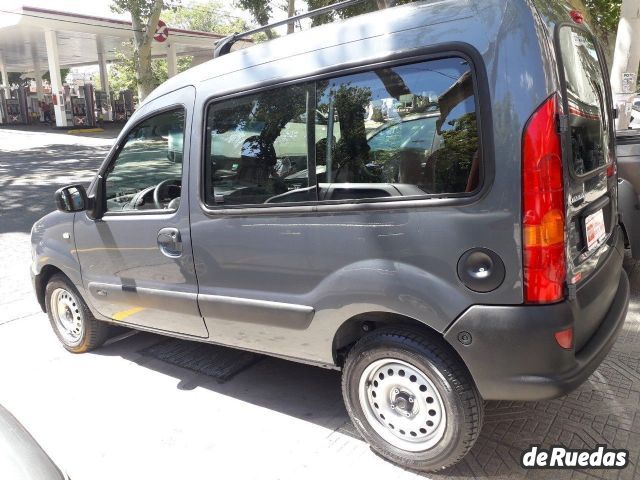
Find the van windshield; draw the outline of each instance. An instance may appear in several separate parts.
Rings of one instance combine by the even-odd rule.
[[[607,164],[609,157],[610,139],[609,120],[603,74],[594,42],[591,36],[585,32],[565,25],[560,30],[560,47],[565,81],[571,139],[571,155],[575,173],[581,176]]]

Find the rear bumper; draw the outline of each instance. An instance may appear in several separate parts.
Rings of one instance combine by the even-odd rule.
[[[569,393],[585,381],[601,363],[613,345],[624,323],[629,301],[629,282],[626,274],[621,267],[622,259],[618,245],[611,250],[608,261],[609,265],[603,272],[615,270],[617,285],[613,298],[598,328],[578,352],[561,349],[555,340],[554,333],[581,322],[581,311],[572,300],[545,306],[474,306],[467,310],[447,331],[445,338],[458,352],[468,367],[483,398],[497,400],[538,400],[554,398]],[[471,334],[471,344],[463,345],[458,339],[462,331]],[[597,272],[593,281],[599,281]]]

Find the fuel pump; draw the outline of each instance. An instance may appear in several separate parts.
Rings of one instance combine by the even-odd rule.
[[[94,97],[94,89],[93,84],[89,83],[83,86],[82,88],[84,95],[85,102],[87,115],[87,126],[94,127],[96,124],[96,119]]]
[[[122,92],[122,98],[123,98],[126,117],[126,119],[130,118],[133,113],[134,109],[134,105],[133,94],[130,90],[126,90]]]
[[[82,96],[75,96],[71,98],[72,116],[73,126],[91,127],[95,126],[95,114],[93,100],[93,87],[90,83],[78,88],[78,92],[82,94]]]
[[[96,122],[97,121],[99,125],[104,119],[108,111],[108,97],[105,91],[98,90],[94,90],[95,100]]]
[[[6,99],[5,104],[8,124],[25,124],[27,119],[26,108],[26,96],[23,89],[21,88],[15,90],[15,96]]]

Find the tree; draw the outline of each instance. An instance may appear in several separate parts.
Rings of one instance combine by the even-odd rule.
[[[133,58],[136,66],[136,78],[139,100],[142,101],[155,87],[155,81],[152,66],[151,50],[154,34],[163,9],[175,8],[177,0],[112,0],[112,10],[118,13],[130,12],[132,23],[134,54]]]
[[[135,60],[121,52],[117,52],[115,61],[111,65],[108,72],[110,90],[116,95],[121,92],[127,90],[135,91],[137,87],[136,70]],[[153,88],[154,88],[168,79],[168,67],[165,59],[153,59],[151,63],[151,68],[153,79]],[[193,57],[189,56],[178,57],[177,69],[178,73],[182,72],[190,68]],[[99,74],[95,74],[92,81],[96,89],[101,89]],[[124,51],[130,51],[132,47],[131,42],[126,42],[123,47]]]
[[[584,0],[584,4],[591,18],[591,25],[605,47],[605,52],[611,61],[613,50],[615,46],[615,39],[620,15],[622,0]]]
[[[162,18],[169,27],[216,33],[225,35],[248,30],[248,25],[244,20],[227,12],[227,8],[218,0],[209,0],[204,3],[196,3],[184,5],[178,5],[162,13]],[[133,42],[124,42],[120,51],[116,53],[116,59],[111,63],[108,74],[111,91],[117,93],[126,90],[137,91],[138,83],[136,72],[136,58],[128,53],[134,50]],[[151,59],[152,89],[168,78],[166,59]],[[191,67],[193,56],[179,56],[178,61],[178,73],[182,72]],[[99,76],[95,75],[92,81],[99,88]],[[253,36],[254,40],[264,39],[264,35]]]
[[[25,86],[30,84],[31,78],[26,77],[22,79],[22,74],[19,72],[9,72],[7,76],[9,85],[20,85]],[[61,68],[60,71],[60,76],[63,82],[70,71],[70,68]],[[42,76],[41,78],[46,81],[50,82],[50,77],[48,69]],[[4,79],[0,76],[0,84],[4,84]]]
[[[295,0],[288,0],[287,5],[287,15],[289,19],[295,15]],[[294,22],[292,22],[287,24],[287,34],[290,34],[294,33],[294,29],[295,25]]]
[[[268,1],[262,0],[236,0],[234,4],[238,7],[249,11],[259,25],[264,26],[268,24],[272,13],[272,6]],[[264,32],[269,40],[275,38],[274,32],[269,29]]]
[[[60,77],[63,82],[64,82],[66,78],[70,71],[70,68],[61,68],[60,71]],[[48,81],[46,82],[51,82],[49,69],[42,75],[42,79]]]
[[[373,0],[361,3],[339,10],[322,15],[313,18],[312,22],[312,26],[316,26],[332,22],[337,18],[340,19],[350,18],[358,15],[399,5],[413,2],[418,0]],[[309,10],[315,9],[330,5],[337,2],[330,0],[307,0]]]
[[[606,34],[615,33],[617,29],[620,15],[622,0],[584,0],[584,6],[588,9],[592,19],[592,23],[596,31],[602,32]]]
[[[163,13],[163,18],[170,27],[199,31],[216,33],[226,35],[244,31],[249,28],[246,22],[241,18],[234,16],[227,12],[220,2],[216,0],[210,0],[205,3],[200,3],[188,5],[181,5],[174,9]]]

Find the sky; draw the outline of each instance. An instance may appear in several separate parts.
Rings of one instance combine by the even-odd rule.
[[[29,6],[76,13],[81,14],[130,20],[129,13],[119,14],[110,11],[111,0],[55,0],[53,3],[52,0],[1,0],[3,9],[10,9],[19,8],[23,6]],[[235,8],[231,8],[230,13],[244,18],[251,24],[253,24],[251,17],[247,12]],[[280,12],[279,9],[274,9],[275,18],[286,17],[285,11]],[[184,0],[183,4],[206,3],[205,0]],[[228,0],[222,0],[221,3],[232,3]]]
[[[50,0],[28,0],[24,1],[8,0],[3,0],[3,8],[9,9],[18,8],[24,6],[29,6],[71,12],[88,15],[100,16],[112,18],[118,18],[128,20],[128,14],[120,15],[111,12],[109,6],[111,0],[58,0],[54,2]]]

